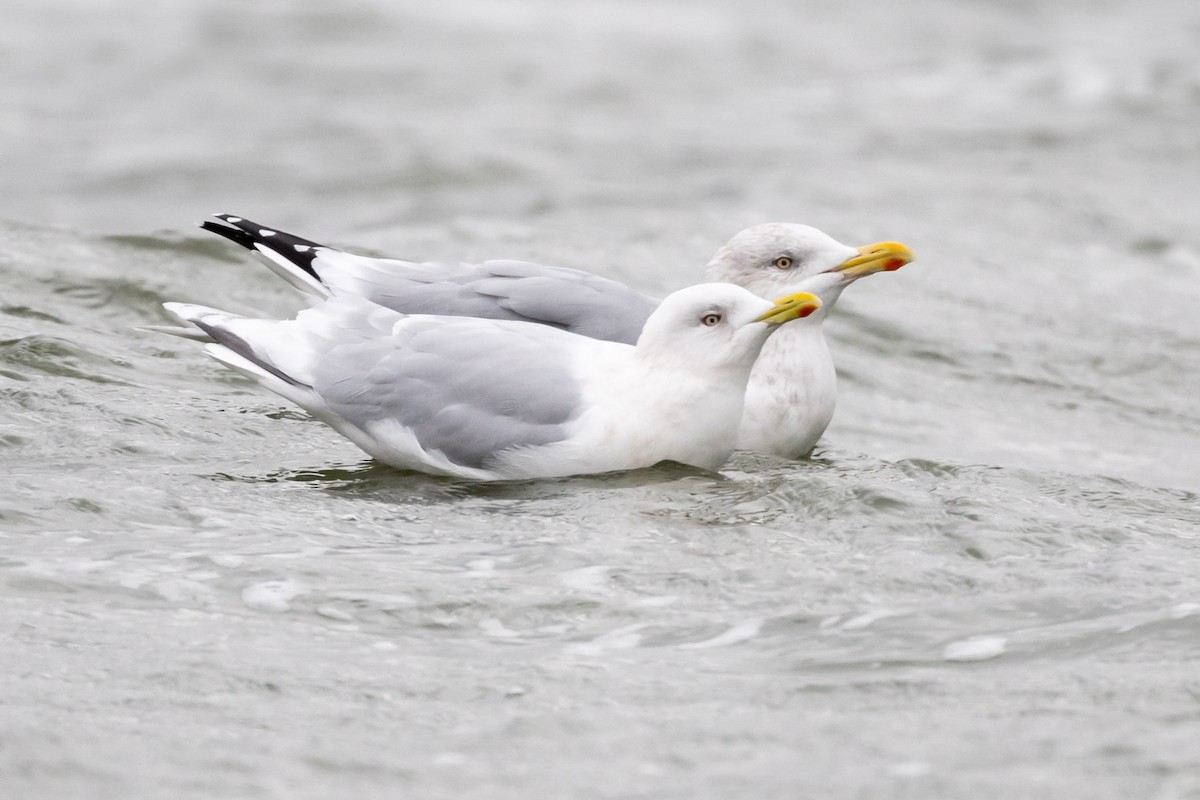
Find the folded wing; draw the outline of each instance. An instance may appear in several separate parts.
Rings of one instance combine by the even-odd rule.
[[[206,307],[175,303],[166,304],[169,312],[201,329],[213,342],[206,348],[215,358],[301,406],[382,460],[412,468],[472,475],[474,470],[487,470],[496,455],[514,448],[543,445],[567,438],[571,422],[581,414],[579,385],[571,363],[596,344],[544,326],[520,325],[494,320],[403,315],[359,297],[336,297],[285,321],[248,319]]]
[[[633,344],[659,301],[614,281],[584,271],[515,260],[489,260],[478,264],[443,262],[416,262],[387,258],[374,258],[348,253],[231,215],[217,214],[223,224],[206,221],[201,227],[239,244],[255,253],[274,271],[305,292],[319,296],[357,295],[406,314],[434,314],[536,322],[599,339]]]

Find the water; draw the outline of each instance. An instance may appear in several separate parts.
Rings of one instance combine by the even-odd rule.
[[[0,34],[6,98],[0,116],[0,470],[0,793],[7,797],[900,798],[1200,798],[1200,405],[1200,56],[1200,11],[1193,1],[828,3],[445,2],[441,3],[15,2]],[[774,218],[815,224],[848,243],[901,239],[919,261],[847,291],[830,326],[842,380],[838,415],[815,459],[797,464],[739,453],[721,476],[670,466],[620,475],[476,486],[385,470],[325,428],[200,356],[190,344],[137,332],[168,298],[283,316],[299,302],[276,277],[190,223],[221,209],[331,243],[419,258],[513,256],[586,267],[659,293],[692,281],[711,252],[741,226]]]

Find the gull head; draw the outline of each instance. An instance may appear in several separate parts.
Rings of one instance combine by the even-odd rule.
[[[708,265],[706,276],[710,280],[737,284],[764,298],[802,291],[814,293],[829,307],[850,282],[877,272],[897,270],[915,258],[907,247],[897,242],[882,242],[856,247],[847,246],[814,227],[793,223],[764,223],[742,230],[720,248]]]
[[[647,321],[637,344],[639,353],[648,358],[683,360],[695,368],[736,368],[749,370],[770,335],[783,324],[809,316],[821,308],[821,299],[810,293],[791,293],[774,301],[764,300],[745,288],[727,283],[705,283],[682,289],[666,297]]]

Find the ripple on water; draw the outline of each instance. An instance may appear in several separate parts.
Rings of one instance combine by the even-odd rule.
[[[32,334],[0,342],[0,375],[18,381],[34,381],[40,376],[59,377],[89,381],[95,383],[126,384],[126,382],[112,374],[113,365],[123,366],[122,362],[106,358],[73,341],[48,335]]]
[[[61,283],[52,290],[54,294],[69,301],[71,305],[80,306],[94,312],[100,312],[100,316],[128,318],[130,310],[136,312],[137,317],[132,321],[157,318],[162,303],[167,299],[157,291],[151,289],[142,281],[123,278],[104,277],[87,280],[73,280],[69,283]]]
[[[17,306],[0,306],[0,314],[18,319],[52,323],[59,325],[63,325],[67,324],[64,320],[43,311],[23,305]]]

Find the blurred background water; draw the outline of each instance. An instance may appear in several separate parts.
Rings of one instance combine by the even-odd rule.
[[[959,798],[1200,798],[1200,31],[1195,0],[918,0],[912,3],[478,0],[307,2],[8,0],[0,36],[0,277],[0,793],[7,797]],[[842,380],[838,415],[814,459],[795,463],[739,453],[720,477],[677,467],[558,481],[476,486],[395,472],[180,342],[137,332],[169,298],[284,316],[300,306],[290,289],[236,249],[191,227],[212,210],[236,213],[334,245],[413,258],[517,257],[587,268],[659,294],[695,281],[712,251],[744,225],[771,220],[808,222],[851,244],[897,238],[916,250],[917,263],[855,285],[828,324]]]

